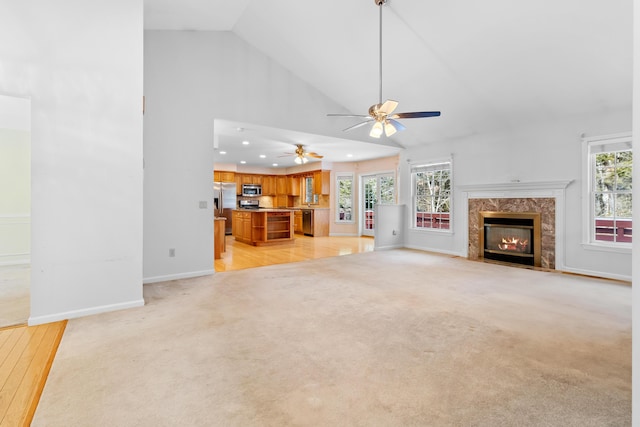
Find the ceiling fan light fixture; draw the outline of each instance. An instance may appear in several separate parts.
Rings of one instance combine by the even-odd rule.
[[[306,157],[298,155],[299,156],[296,156],[294,160],[296,164],[304,164],[308,162],[308,160]]]
[[[383,126],[382,122],[378,121],[376,121],[371,130],[369,135],[372,137],[376,138],[380,138],[383,132]]]
[[[396,127],[391,123],[389,121],[385,121],[384,126],[385,135],[388,137],[389,137],[396,133],[397,131]]]

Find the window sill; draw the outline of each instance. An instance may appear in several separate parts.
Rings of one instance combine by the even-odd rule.
[[[632,250],[632,244],[623,244],[613,245],[609,244],[589,243],[582,243],[582,247],[586,250],[595,251],[615,253],[626,254],[631,254]]]
[[[445,234],[449,234],[453,235],[454,231],[451,229],[443,229],[429,228],[415,227],[411,227],[410,230],[413,231],[419,232]]]

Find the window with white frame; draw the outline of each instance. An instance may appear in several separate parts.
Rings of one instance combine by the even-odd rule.
[[[418,229],[451,230],[451,201],[452,163],[449,161],[411,166],[412,198],[412,227]]]
[[[336,222],[353,222],[353,202],[354,180],[353,174],[336,174]]]
[[[585,139],[587,170],[588,174],[587,178],[588,204],[587,210],[588,218],[585,234],[587,242],[592,244],[625,247],[631,247],[632,237],[632,179],[633,159],[631,135],[625,134]]]

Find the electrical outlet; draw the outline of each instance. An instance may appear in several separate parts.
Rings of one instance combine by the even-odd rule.
[[[207,201],[200,201],[199,204],[199,208],[202,209],[207,209]]]
[[[174,248],[170,248],[169,251],[169,257],[175,257],[175,250]]]

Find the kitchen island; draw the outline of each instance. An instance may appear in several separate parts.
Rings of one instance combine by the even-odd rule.
[[[240,209],[233,210],[232,234],[237,241],[253,245],[261,245],[288,242],[294,240],[294,217],[293,210],[285,209]]]

